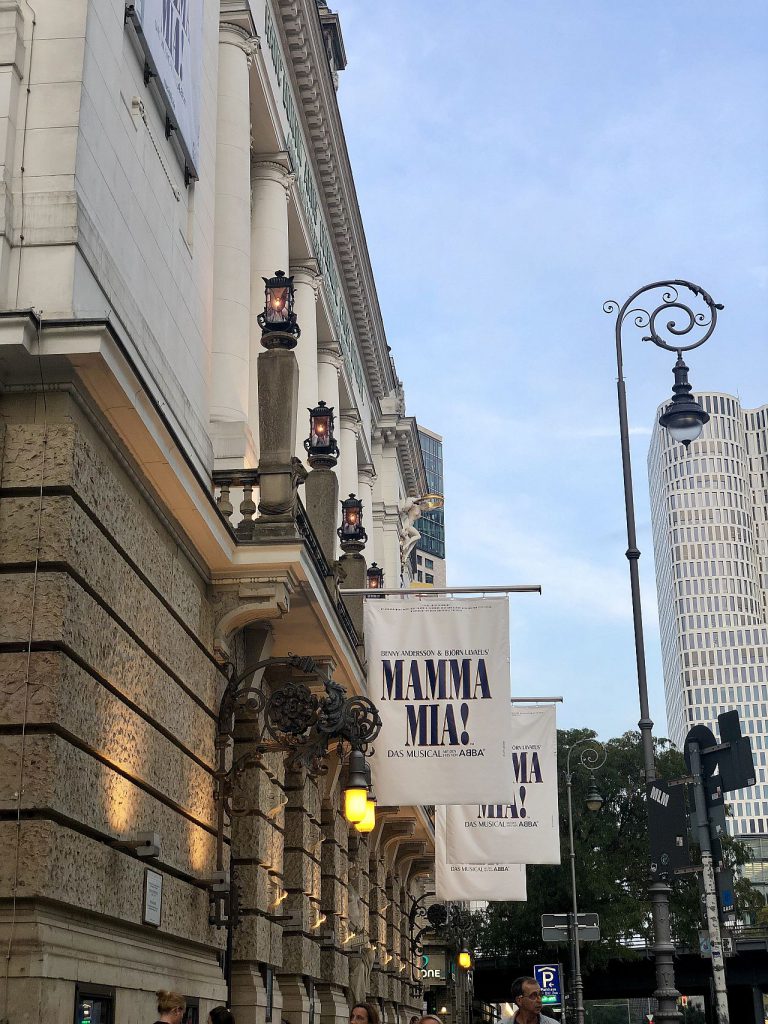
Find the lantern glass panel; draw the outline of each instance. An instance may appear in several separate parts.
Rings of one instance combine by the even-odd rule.
[[[267,287],[267,300],[265,312],[265,318],[268,323],[283,323],[287,318],[287,314],[289,302],[289,287],[285,286]]]
[[[311,429],[311,443],[312,447],[327,446],[330,434],[330,414],[316,414],[312,416]]]

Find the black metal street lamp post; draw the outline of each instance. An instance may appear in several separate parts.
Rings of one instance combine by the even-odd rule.
[[[586,738],[578,741],[568,748],[565,777],[566,785],[570,851],[570,862],[572,909],[572,945],[574,964],[573,990],[577,1024],[584,1024],[585,1017],[578,928],[578,908],[576,878],[572,801],[572,785],[571,756],[576,747],[581,747],[579,754],[579,763],[592,772],[602,766],[606,759],[606,753],[602,743],[592,738]],[[603,800],[597,788],[594,775],[591,775],[589,788],[585,804],[590,813],[600,811]]]
[[[708,340],[716,327],[718,311],[722,309],[701,287],[683,280],[655,282],[637,290],[621,305],[615,300],[606,301],[602,307],[606,313],[616,314],[615,331],[619,420],[628,546],[626,554],[629,563],[640,714],[639,724],[646,782],[652,782],[656,776],[655,762],[647,683],[638,562],[640,554],[637,544],[630,452],[626,390],[623,373],[622,331],[628,319],[635,328],[646,331],[641,340],[651,340],[657,347],[676,353],[675,380],[672,399],[660,418],[659,424],[670,431],[671,436],[686,446],[698,437],[709,416],[692,397],[682,353],[698,347]],[[679,995],[675,986],[669,906],[670,886],[665,882],[649,875],[649,891],[653,921],[657,1011],[654,1018],[659,1022],[678,1021],[676,1003]],[[657,295],[652,303],[646,300],[654,291]]]

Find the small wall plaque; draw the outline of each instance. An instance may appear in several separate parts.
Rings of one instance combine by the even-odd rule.
[[[163,879],[163,875],[148,867],[145,871],[143,906],[143,922],[156,927],[160,927],[161,922]]]

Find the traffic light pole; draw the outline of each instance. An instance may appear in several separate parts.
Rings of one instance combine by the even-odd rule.
[[[715,1000],[715,1008],[717,1024],[729,1024],[729,1017],[724,958],[720,930],[717,893],[712,855],[710,831],[702,772],[702,762],[699,744],[693,741],[688,747],[695,802],[695,813],[697,834],[701,852],[706,918],[710,942]]]

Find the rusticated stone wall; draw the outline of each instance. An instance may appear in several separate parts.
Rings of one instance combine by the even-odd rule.
[[[224,974],[225,932],[210,926],[207,881],[216,867],[214,786],[215,714],[226,681],[212,654],[215,603],[209,584],[170,523],[72,393],[49,392],[44,405],[33,396],[5,396],[0,406],[0,944],[11,942],[7,1012],[11,1024],[71,1024],[76,983],[114,989],[117,1021],[138,1024],[154,1018],[154,991],[171,987],[199,1000],[200,1019],[227,996]],[[377,998],[386,1024],[400,1024],[419,1009],[419,998],[407,983],[406,888],[375,836],[351,833],[342,813],[343,768],[317,778],[285,769],[284,756],[275,752],[236,777],[232,797],[232,873],[239,913],[232,944],[232,1001],[239,1024],[265,1024],[269,1009],[267,978],[272,974],[272,1020],[303,1024],[344,1024],[351,1001]],[[162,922],[158,929],[143,923],[144,874],[148,864],[163,874]],[[117,843],[140,831],[160,834],[161,854],[147,863]],[[236,760],[252,752],[254,732],[246,708],[237,718],[233,755]],[[233,644],[239,664],[256,660],[254,634],[246,630]],[[4,978],[0,978],[0,1016],[6,1015]]]
[[[36,397],[5,397],[0,407],[5,425],[0,473],[0,758],[0,938],[11,943],[9,1018],[37,1021],[39,1005],[47,1005],[46,1020],[71,1022],[75,982],[115,986],[120,1001],[152,1020],[154,990],[169,986],[201,999],[201,1010],[226,997],[219,960],[224,936],[209,925],[206,885],[215,867],[215,823],[213,799],[214,712],[224,680],[211,653],[212,629],[206,583],[179,541],[123,463],[67,393],[48,393],[44,406]],[[158,832],[162,850],[152,866],[164,875],[161,928],[142,924],[145,862],[114,844],[136,832]]]

